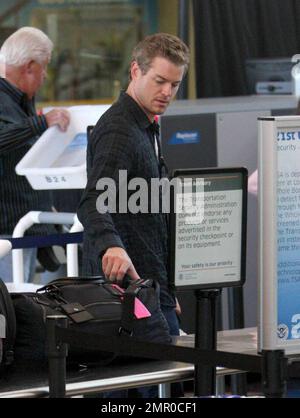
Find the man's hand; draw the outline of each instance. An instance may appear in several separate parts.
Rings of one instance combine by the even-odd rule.
[[[70,122],[70,116],[69,112],[65,109],[64,109],[58,108],[60,109],[54,109],[45,114],[46,122],[47,120],[48,127],[56,125],[64,132],[66,131]]]
[[[107,278],[110,280],[114,280],[121,281],[126,273],[133,279],[138,279],[140,278],[135,269],[132,262],[127,253],[123,248],[119,247],[112,247],[107,250],[104,255],[102,259],[102,269],[105,276]]]

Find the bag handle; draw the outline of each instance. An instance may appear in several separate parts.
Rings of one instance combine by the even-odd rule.
[[[128,287],[125,291],[123,295],[124,296],[123,303],[123,307],[121,321],[119,331],[119,335],[125,333],[130,336],[134,335],[133,334],[134,321],[135,299],[139,291],[144,287],[151,287],[152,283],[152,280],[148,280],[138,279],[140,280],[135,280],[130,283]]]
[[[44,286],[38,289],[37,288],[37,292],[42,292],[53,286],[59,287],[60,286],[71,285],[75,284],[92,283],[99,284],[108,283],[106,279],[102,276],[91,276],[89,277],[70,277],[58,279],[53,280]]]
[[[127,291],[123,293],[125,294],[124,295],[122,307],[122,313],[119,330],[119,335],[121,335],[125,333],[130,336],[134,335],[133,334],[134,314],[134,304],[136,295],[135,292],[125,290]]]
[[[88,283],[103,284],[107,283],[108,284],[112,284],[111,280],[107,280],[104,276],[89,276],[87,277],[69,277],[57,279],[51,281],[47,284],[41,288],[37,289],[37,292],[42,292],[48,289],[49,287],[54,286],[58,287],[61,286],[77,284]],[[141,279],[135,280],[130,279],[128,276],[125,276],[122,283],[122,287],[127,289],[131,288],[132,290],[137,288],[140,289],[141,287],[150,286],[152,285],[152,280],[145,280]],[[149,286],[148,282],[151,283]]]

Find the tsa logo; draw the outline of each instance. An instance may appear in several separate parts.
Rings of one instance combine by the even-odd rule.
[[[291,329],[291,338],[294,339],[299,339],[300,337],[300,314],[294,314],[291,321],[293,325]]]
[[[277,328],[277,335],[280,340],[287,340],[289,335],[289,329],[287,325],[283,324],[279,324]]]

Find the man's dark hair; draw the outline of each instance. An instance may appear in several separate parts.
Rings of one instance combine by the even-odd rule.
[[[178,66],[184,66],[185,72],[187,71],[190,59],[189,49],[183,41],[176,36],[165,33],[158,33],[156,34],[150,35],[137,44],[132,53],[132,62],[136,61],[140,68],[143,74],[147,73],[154,58],[161,57],[166,59]]]

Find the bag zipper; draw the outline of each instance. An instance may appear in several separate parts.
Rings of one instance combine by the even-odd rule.
[[[96,302],[84,305],[82,305],[84,308],[96,306],[101,305],[120,305],[123,303],[119,302],[115,301],[116,302]]]
[[[77,284],[84,284],[82,283],[89,284],[93,284],[91,283],[98,284],[103,284],[108,282],[102,277],[100,275],[99,277],[89,278],[84,278],[80,279],[71,277],[66,279],[61,279],[55,280],[40,288],[36,290],[39,292],[44,291],[49,288],[50,289],[54,286],[56,287],[72,285]]]
[[[118,322],[120,321],[120,317],[113,317],[115,318],[101,319],[92,319],[88,322],[92,323],[96,323],[100,322],[98,323],[105,322],[111,322],[118,321]]]
[[[40,306],[42,310],[43,315],[43,319],[44,323],[46,323],[46,319],[49,314],[47,313],[46,308],[47,307],[53,310],[58,311],[59,311],[59,305],[58,305],[55,307],[54,307],[49,304],[45,303],[41,301],[36,298],[36,301]],[[85,305],[81,305],[85,308],[102,305],[121,305],[121,302],[97,302],[89,304]],[[92,319],[91,322],[99,322],[115,320],[119,320],[121,318],[116,318],[118,317],[111,319],[102,319],[104,320],[98,319]]]

